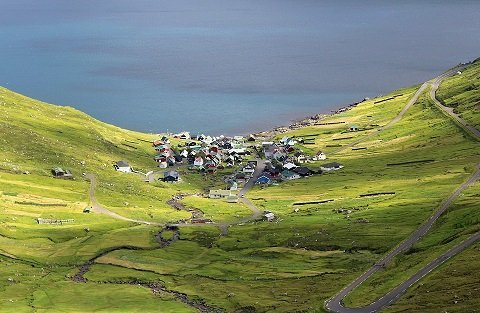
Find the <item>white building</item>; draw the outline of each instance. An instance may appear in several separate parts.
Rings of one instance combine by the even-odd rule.
[[[285,169],[290,170],[297,167],[294,163],[290,162],[289,162],[283,165],[284,170]]]
[[[233,196],[231,191],[229,190],[210,190],[209,194],[209,198],[214,199],[218,199],[222,198],[226,199]]]
[[[124,161],[118,161],[114,166],[115,170],[121,172],[128,173],[132,172],[132,169],[128,163]]]
[[[325,160],[326,158],[326,154],[321,151],[317,153],[312,159],[312,160],[316,161],[321,160]]]
[[[275,219],[275,215],[271,212],[267,212],[265,213],[264,213],[263,217],[268,221],[270,222],[274,220]]]

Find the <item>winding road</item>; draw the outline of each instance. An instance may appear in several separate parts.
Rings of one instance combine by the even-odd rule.
[[[211,225],[218,226],[221,230],[224,235],[227,233],[229,226],[237,225],[257,220],[261,217],[262,212],[248,199],[244,197],[249,190],[254,186],[256,181],[265,169],[265,161],[261,159],[256,159],[257,165],[254,172],[251,177],[242,189],[238,192],[239,201],[246,205],[252,211],[252,215],[244,218],[229,222],[219,223],[214,223],[216,222],[206,224],[204,223],[193,224],[177,223],[168,223],[167,226],[188,227],[197,227],[207,225]]]
[[[464,250],[476,242],[480,240],[480,232],[476,233],[467,239],[458,244],[440,256],[435,259],[417,272],[408,279],[371,304],[360,308],[348,308],[343,305],[343,299],[375,273],[386,266],[394,257],[410,248],[428,232],[432,226],[438,219],[450,206],[455,199],[467,188],[480,179],[480,162],[475,171],[466,182],[459,187],[446,199],[442,202],[431,217],[414,232],[411,236],[401,243],[359,277],[343,289],[333,297],[325,302],[325,308],[331,312],[342,313],[371,313],[376,312],[393,303],[405,293],[408,288],[446,261]],[[474,127],[470,125],[450,109],[442,105],[436,97],[436,92],[443,79],[453,75],[464,66],[460,66],[450,70],[429,82],[424,83],[407,105],[402,111],[400,116],[398,116],[383,128],[384,129],[394,124],[400,120],[408,109],[412,105],[411,100],[418,99],[419,91],[423,92],[427,86],[430,86],[430,96],[435,105],[443,111],[446,115],[450,117],[461,127],[473,136],[476,140],[480,140],[480,131]],[[362,138],[362,141],[368,138]]]
[[[241,224],[260,219],[262,213],[251,201],[244,197],[247,192],[253,187],[256,181],[263,171],[265,167],[265,161],[260,159],[256,159],[257,165],[255,170],[252,176],[245,185],[239,192],[239,201],[246,205],[252,212],[252,215],[244,218],[229,222],[219,223],[199,223],[195,224],[177,223],[167,223],[166,226],[189,227],[198,227],[208,225],[218,226],[224,235],[226,233],[229,226]],[[89,173],[85,177],[90,181],[90,185],[88,194],[92,205],[92,209],[94,212],[107,215],[115,219],[125,221],[148,225],[161,226],[165,226],[164,224],[155,222],[133,219],[125,217],[109,210],[99,204],[95,196],[96,178],[94,175]]]
[[[480,164],[478,164],[475,172],[447,198],[443,201],[428,220],[421,225],[418,229],[359,277],[330,299],[325,302],[325,308],[331,312],[342,313],[369,313],[376,312],[393,303],[405,293],[408,288],[449,259],[480,240],[480,232],[476,233],[435,259],[399,285],[371,304],[361,308],[348,308],[343,305],[343,299],[356,288],[391,261],[399,254],[409,249],[429,231],[432,226],[438,219],[450,206],[457,197],[467,188],[480,179]],[[415,104],[426,89],[430,88],[430,97],[437,107],[474,138],[480,141],[480,131],[455,114],[452,109],[442,105],[436,97],[436,92],[443,79],[453,75],[464,66],[460,66],[450,70],[430,81],[422,84],[398,115],[386,125],[332,153],[335,154],[354,146],[376,135],[382,131],[391,127],[400,121],[411,107]],[[219,227],[224,234],[228,231],[228,227],[260,219],[261,212],[251,201],[244,197],[253,186],[265,167],[265,161],[258,158],[256,169],[252,176],[238,194],[240,201],[252,210],[252,216],[226,223],[208,223]],[[110,216],[115,219],[149,225],[164,226],[163,224],[152,222],[132,219],[124,217],[101,206],[97,201],[94,194],[96,183],[95,175],[89,174],[85,176],[91,181],[89,192],[93,211]],[[205,224],[170,223],[166,226],[193,227],[205,226]]]

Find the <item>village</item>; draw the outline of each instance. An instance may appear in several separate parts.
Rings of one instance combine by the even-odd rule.
[[[293,138],[286,136],[278,140],[273,140],[260,134],[228,137],[224,136],[192,135],[186,131],[174,134],[165,134],[159,135],[159,139],[152,141],[153,159],[158,170],[152,170],[147,173],[142,173],[136,170],[129,164],[129,160],[118,160],[113,165],[113,169],[118,172],[144,175],[146,183],[158,180],[167,183],[176,183],[182,181],[181,169],[197,175],[214,177],[216,181],[222,182],[225,188],[211,189],[205,192],[203,196],[213,199],[217,199],[231,203],[237,203],[243,195],[240,191],[247,186],[257,185],[263,188],[289,181],[307,178],[311,176],[342,169],[343,165],[336,162],[326,162],[318,166],[317,162],[327,160],[327,155],[321,151],[316,152],[313,156],[307,155],[302,151],[301,146],[304,142],[303,138]],[[57,167],[51,170],[54,178],[74,179],[72,173],[68,170]],[[264,220],[271,221],[276,219],[272,212],[266,211],[263,215]],[[358,131],[358,126],[349,126],[348,131]]]

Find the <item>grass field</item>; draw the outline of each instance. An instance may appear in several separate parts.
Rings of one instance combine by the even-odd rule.
[[[133,132],[102,123],[74,109],[49,105],[0,88],[0,286],[0,311],[37,312],[194,312],[198,310],[174,295],[185,294],[189,301],[203,301],[210,306],[229,312],[323,312],[324,301],[340,290],[418,227],[455,188],[468,178],[480,158],[480,146],[431,104],[426,92],[397,124],[377,134],[379,127],[386,125],[396,116],[419,87],[415,86],[395,91],[382,97],[366,101],[343,113],[328,117],[320,122],[331,124],[311,126],[292,131],[286,135],[308,138],[303,151],[313,154],[320,150],[327,154],[328,160],[307,165],[317,170],[322,163],[335,161],[345,165],[344,169],[263,188],[256,187],[247,195],[260,210],[270,210],[279,218],[274,222],[256,221],[230,227],[227,236],[214,226],[180,227],[180,239],[163,248],[154,238],[161,228],[115,220],[108,216],[94,213],[83,213],[83,209],[91,204],[88,195],[89,183],[81,173],[94,173],[97,178],[96,198],[104,207],[125,217],[163,223],[189,218],[189,212],[175,210],[166,203],[173,195],[203,193],[211,187],[222,187],[221,175],[204,177],[181,168],[182,183],[146,183],[141,175],[116,173],[111,166],[114,161],[125,160],[142,172],[156,169],[150,141],[159,136]],[[429,233],[409,251],[397,257],[389,267],[379,272],[346,299],[347,304],[357,306],[372,301],[450,247],[480,229],[479,183],[466,190]],[[392,312],[412,311],[435,312],[440,307],[450,312],[467,312],[480,307],[480,301],[474,292],[480,288],[480,282],[469,274],[478,270],[478,244],[448,262],[411,289],[405,297],[385,311]],[[250,210],[242,205],[188,195],[182,202],[187,207],[200,209],[206,217],[218,222],[228,222],[250,215]],[[480,68],[475,64],[459,75],[448,80],[440,87],[439,95],[446,104],[449,99],[462,99],[462,117],[475,116],[474,95],[463,96],[460,77],[479,76]],[[71,169],[76,180],[60,180],[51,177],[50,169],[56,166]],[[71,279],[83,264],[94,259],[93,266],[85,273],[86,283],[76,283]],[[151,283],[161,284],[167,289],[156,294],[144,285]],[[68,221],[58,225],[38,224],[36,218]],[[357,150],[344,146],[375,133],[356,146],[367,149]],[[174,240],[173,232],[163,232],[163,240]],[[347,128],[355,123],[360,131],[350,132]],[[368,193],[393,193],[366,197],[359,196]],[[325,203],[297,204],[333,200]]]
[[[454,108],[454,112],[459,113],[461,117],[471,124],[477,127],[480,125],[480,78],[479,74],[480,70],[480,59],[477,59],[474,63],[458,75],[452,77],[445,80],[438,89],[437,96],[444,105]]]

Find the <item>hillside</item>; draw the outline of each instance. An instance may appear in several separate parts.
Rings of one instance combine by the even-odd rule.
[[[454,112],[459,113],[461,117],[473,125],[478,127],[480,124],[480,59],[478,59],[471,65],[459,74],[445,80],[440,87],[437,93],[440,100],[444,105],[454,108]]]
[[[246,220],[237,225],[234,221],[251,215],[247,199],[234,204],[192,196],[185,198],[184,204],[201,210],[216,223],[164,228],[163,224],[191,217],[191,213],[173,208],[166,202],[178,193],[193,195],[224,184],[222,177],[235,169],[226,169],[214,175],[200,175],[179,167],[182,182],[170,184],[156,180],[149,183],[142,174],[115,172],[113,162],[124,160],[141,172],[157,171],[152,144],[160,136],[125,130],[100,122],[72,108],[50,105],[0,88],[0,265],[0,311],[39,312],[248,312],[324,312],[324,303],[412,233],[455,189],[469,178],[476,169],[480,154],[479,142],[442,113],[429,97],[429,85],[404,88],[378,98],[364,101],[346,111],[325,118],[312,125],[278,135],[275,142],[286,136],[302,140],[297,147],[310,156],[323,150],[328,160],[308,162],[308,167],[316,169],[328,162],[340,162],[344,167],[339,170],[262,187],[256,186],[246,195],[258,209],[273,212],[277,221]],[[349,306],[361,306],[372,302],[450,248],[480,230],[479,181],[465,189],[422,239],[351,293],[344,301]],[[472,274],[480,268],[476,252],[480,246],[476,243],[425,278],[385,312],[419,311],[437,313],[439,307],[449,312],[471,311],[480,306],[480,300],[472,290],[480,289],[480,280]],[[478,99],[466,82],[479,75],[480,67],[476,61],[458,75],[448,78],[439,87],[438,98],[448,105],[455,105],[464,118],[477,125]],[[96,200],[109,211],[125,218],[143,221],[137,223],[98,213],[83,213],[84,208],[92,205],[89,181],[83,172],[96,176]],[[50,172],[55,166],[71,170],[75,180],[54,179]],[[36,223],[38,218],[72,221],[57,225]],[[172,138],[172,145],[178,148],[184,142]]]

